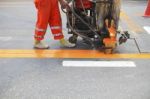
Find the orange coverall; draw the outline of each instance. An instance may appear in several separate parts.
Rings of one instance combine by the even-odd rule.
[[[36,25],[34,38],[37,40],[43,40],[44,38],[44,36],[46,32],[48,24],[50,25],[51,31],[53,35],[55,40],[62,39],[64,37],[62,33],[62,26],[60,13],[58,4],[58,0],[34,0],[35,5],[37,9],[37,20]]]

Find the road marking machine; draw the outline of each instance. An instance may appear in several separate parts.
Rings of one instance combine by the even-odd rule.
[[[119,0],[68,0],[69,6],[69,7],[66,11],[62,10],[66,13],[67,17],[67,23],[68,33],[73,35],[69,38],[69,40],[71,43],[75,43],[77,42],[77,38],[80,37],[86,42],[90,44],[92,48],[100,49],[104,50],[105,53],[113,53],[113,51],[116,47],[118,42],[119,42],[119,44],[125,43],[130,37],[129,33],[127,31],[123,32],[119,32],[118,30],[120,15],[121,1]],[[120,34],[120,37],[118,37],[118,34]]]

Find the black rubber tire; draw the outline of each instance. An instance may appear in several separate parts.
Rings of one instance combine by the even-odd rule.
[[[77,42],[77,37],[76,36],[73,36],[69,37],[69,42],[72,43],[76,44]]]

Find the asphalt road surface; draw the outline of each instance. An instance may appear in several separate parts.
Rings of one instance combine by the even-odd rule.
[[[110,55],[106,55],[102,52],[94,50],[88,45],[84,43],[80,40],[77,43],[77,47],[72,49],[61,47],[58,41],[54,41],[51,33],[50,32],[49,27],[46,35],[45,40],[50,46],[50,50],[33,50],[33,39],[36,17],[36,10],[32,1],[30,0],[16,0],[12,1],[6,0],[0,0],[0,99],[150,99],[150,42],[150,18],[141,17],[144,15],[145,9],[147,5],[147,1],[139,0],[124,0],[122,3],[122,7],[120,25],[121,29],[129,31],[131,37],[136,39],[139,48],[141,53],[139,51],[134,41],[130,40],[126,43],[117,47],[114,54]],[[66,23],[66,17],[64,13],[61,13],[63,21],[63,30],[66,40],[70,35],[67,34]]]

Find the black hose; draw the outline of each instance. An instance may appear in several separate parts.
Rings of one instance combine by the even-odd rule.
[[[95,46],[93,42],[90,37],[86,36],[79,33],[76,30],[74,30],[74,28],[71,26],[70,21],[68,16],[68,11],[64,11],[64,9],[62,9],[63,12],[66,13],[66,16],[67,16],[67,21],[68,21],[68,24],[70,28],[76,35],[78,35],[83,38],[85,39],[91,43],[92,47],[94,47],[95,48]],[[73,6],[70,9],[72,12],[82,23],[85,24],[92,32],[95,33],[95,35],[97,36],[98,39],[101,40],[101,38],[100,35],[97,32],[95,32],[95,30],[93,30],[93,28],[86,22],[76,13],[74,9],[74,0],[71,1],[73,2]],[[83,8],[84,10],[85,8]],[[81,2],[83,3],[82,1]],[[83,4],[82,5],[83,5]],[[83,6],[82,6],[83,7]]]
[[[74,15],[84,24],[94,33],[95,33],[95,35],[99,38],[97,39],[101,39],[98,33],[94,31],[92,27],[87,23],[77,14],[76,13],[74,10],[74,4],[72,8],[71,6],[71,10]],[[71,1],[74,3],[74,0]]]
[[[94,48],[96,48],[92,40],[88,37],[79,33],[75,30],[73,28],[70,23],[69,16],[68,18],[69,14],[68,16],[68,11],[64,11],[64,10],[65,9],[61,8],[64,13],[66,14],[67,18],[68,25],[73,32],[77,35],[85,39],[90,42],[91,46]]]
[[[68,13],[66,13],[67,17],[67,21],[70,28],[75,34],[89,41],[92,47],[95,48],[95,46],[93,42],[90,38],[79,33],[74,30],[70,23],[70,21],[68,17]]]

